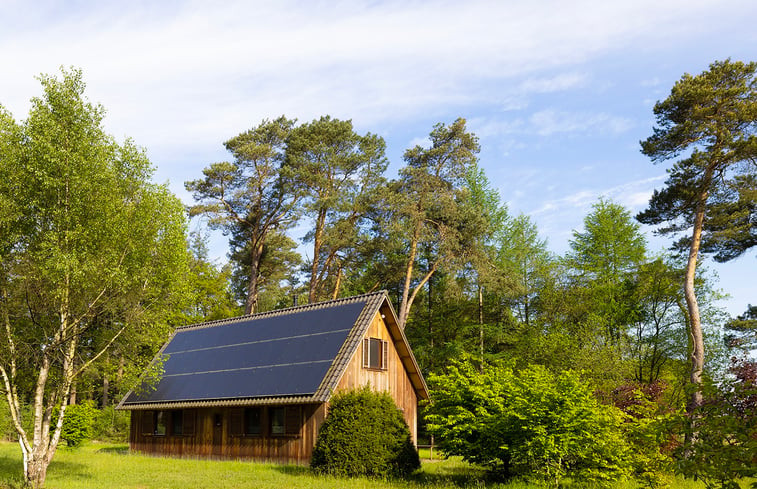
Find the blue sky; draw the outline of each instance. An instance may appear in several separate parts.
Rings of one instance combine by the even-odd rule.
[[[636,212],[644,208],[653,189],[664,184],[665,165],[654,165],[639,152],[639,141],[651,135],[654,102],[666,97],[674,82],[685,72],[700,73],[715,59],[757,60],[757,1],[704,1],[414,1],[210,2],[204,1],[68,2],[0,0],[0,102],[19,119],[25,118],[30,97],[40,94],[37,73],[55,73],[60,65],[83,68],[89,98],[107,107],[106,128],[119,139],[129,136],[145,149],[157,168],[156,181],[167,182],[186,204],[192,201],[182,182],[199,177],[207,164],[227,158],[221,143],[264,119],[284,114],[304,122],[325,114],[352,120],[358,131],[376,133],[386,138],[391,174],[401,166],[403,150],[423,141],[434,124],[465,117],[482,144],[481,164],[513,214],[530,214],[555,253],[566,252],[572,230],[581,228],[583,218],[600,196],[608,197]],[[709,263],[720,276],[720,287],[733,297],[722,304],[734,315],[757,301],[755,252],[725,265]],[[226,250],[223,236],[213,238],[213,254],[223,260]],[[670,242],[649,236],[652,250],[660,250]]]

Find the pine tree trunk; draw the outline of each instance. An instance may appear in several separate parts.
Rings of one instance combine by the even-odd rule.
[[[402,297],[398,313],[399,324],[400,328],[404,330],[409,312],[410,305],[409,302],[410,288],[412,277],[414,264],[416,256],[420,230],[418,224],[416,226],[410,246],[409,254],[406,267],[405,278],[403,286]]]
[[[260,263],[263,251],[263,243],[259,240],[253,240],[253,243],[251,255],[250,280],[248,285],[247,296],[245,307],[245,314],[251,314],[255,313],[257,309],[258,299],[259,271]]]
[[[703,192],[697,204],[695,219],[688,259],[685,271],[684,294],[687,305],[689,320],[689,333],[692,347],[690,354],[691,367],[690,372],[690,381],[694,388],[687,404],[687,412],[690,414],[702,405],[702,395],[701,388],[704,363],[704,347],[700,313],[695,292],[695,276],[698,256],[701,240],[707,196],[707,192]]]
[[[316,222],[316,226],[314,232],[314,240],[313,257],[311,267],[311,274],[308,295],[308,302],[313,303],[317,301],[318,272],[320,263],[320,250],[322,243],[326,217],[326,210],[320,210]]]

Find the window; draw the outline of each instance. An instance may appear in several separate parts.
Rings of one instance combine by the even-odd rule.
[[[272,436],[295,435],[299,435],[301,426],[301,410],[300,406],[289,406],[285,407],[275,407],[269,408],[270,432]]]
[[[285,434],[285,407],[276,407],[270,409],[270,419],[271,435],[281,435]]]
[[[366,368],[383,370],[387,369],[387,356],[388,346],[387,342],[378,338],[365,338],[363,341],[363,367]]]
[[[253,407],[244,409],[244,426],[243,430],[245,435],[260,435],[262,430],[261,419],[261,411],[262,411],[260,407]]]
[[[155,424],[154,435],[161,436],[166,435],[167,429],[167,415],[166,411],[155,411]]]
[[[154,435],[155,429],[155,411],[141,411],[141,434],[148,436]]]
[[[172,424],[171,435],[183,435],[183,427],[184,425],[183,420],[182,411],[174,411],[171,416]]]
[[[195,412],[192,410],[175,410],[171,412],[171,435],[178,436],[187,436],[194,435],[195,421]]]

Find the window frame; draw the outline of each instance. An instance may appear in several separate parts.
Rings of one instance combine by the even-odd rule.
[[[386,371],[388,368],[388,342],[380,338],[371,337],[363,338],[362,351],[362,366],[366,369],[380,371]],[[378,342],[378,353],[375,359],[371,352],[376,348],[372,348],[372,345],[376,345]],[[373,360],[377,360],[377,362],[373,362]]]
[[[258,437],[263,436],[264,427],[263,416],[263,409],[259,406],[245,407],[242,414],[242,436],[253,437]],[[250,426],[250,421],[253,412],[257,412],[257,432],[249,430]]]
[[[168,436],[169,421],[167,420],[168,416],[168,411],[164,410],[158,410],[154,412],[154,424],[153,422],[154,429],[153,436],[161,436],[163,437]]]
[[[283,438],[300,438],[303,424],[302,417],[302,406],[298,405],[286,405],[284,406],[272,406],[268,408],[268,432],[270,437]],[[281,412],[281,431],[274,432],[274,422],[276,417],[275,412]]]
[[[269,413],[269,432],[272,437],[277,436],[284,436],[286,433],[286,406],[276,406],[274,407],[270,407],[268,411]],[[274,422],[278,421],[276,413],[281,413],[280,416],[281,425],[280,426],[280,432],[274,430]]]

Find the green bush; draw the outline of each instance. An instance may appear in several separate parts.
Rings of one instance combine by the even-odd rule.
[[[312,469],[317,472],[343,476],[400,477],[408,475],[420,467],[419,456],[411,440],[409,429],[401,413],[387,393],[377,393],[365,388],[338,394],[332,399],[327,417],[320,429],[311,462]]]
[[[602,405],[596,400],[588,386],[573,371],[554,374],[539,366],[531,366],[519,372],[501,365],[486,365],[482,372],[467,361],[451,365],[446,375],[431,375],[432,393],[427,418],[429,431],[436,436],[441,450],[448,455],[460,455],[467,461],[487,467],[495,476],[520,477],[555,486],[568,477],[587,485],[605,485],[630,475],[632,463],[622,430],[624,415],[615,407]]]
[[[718,384],[706,382],[703,389],[704,403],[688,416],[681,416],[678,422],[678,429],[685,433],[683,444],[677,450],[677,458],[676,471],[688,477],[703,481],[707,488],[740,489],[739,480],[757,477],[757,362],[744,360],[735,361],[730,370],[733,377],[724,380]],[[751,487],[757,488],[757,481],[754,481]]]
[[[128,441],[130,413],[129,411],[118,411],[113,406],[109,406],[98,411],[92,427],[91,438],[97,440],[113,442],[123,442]]]
[[[68,446],[79,446],[83,440],[89,439],[92,435],[94,424],[99,412],[94,406],[94,401],[85,401],[81,403],[67,406],[64,417],[61,435],[61,439],[65,440]]]

